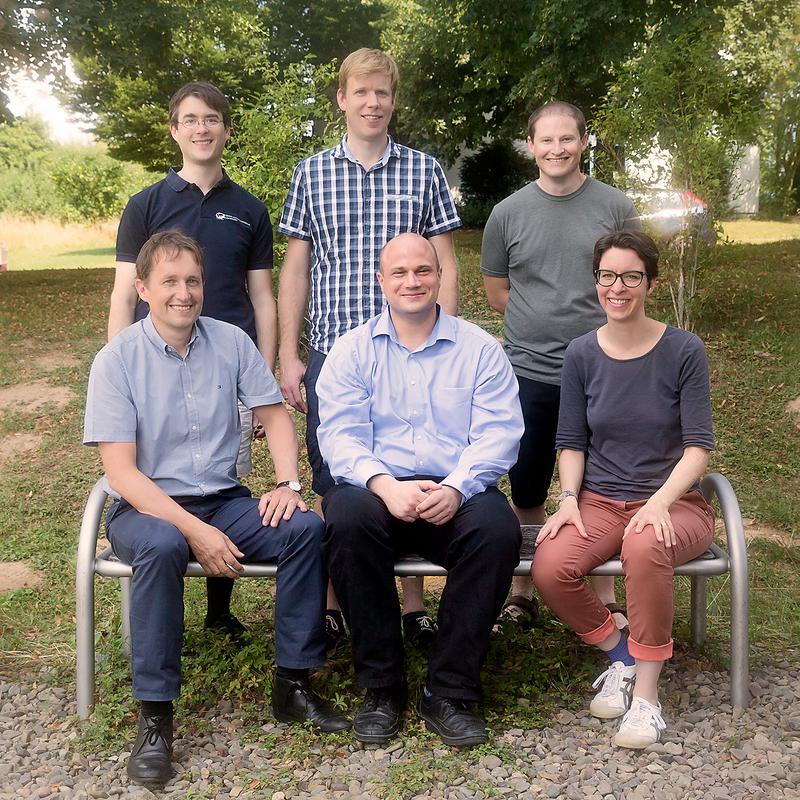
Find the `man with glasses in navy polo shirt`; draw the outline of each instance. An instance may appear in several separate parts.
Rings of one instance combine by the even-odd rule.
[[[295,409],[307,414],[306,442],[313,475],[313,489],[321,498],[335,483],[320,453],[316,433],[319,422],[316,381],[325,358],[338,337],[379,313],[384,301],[376,276],[381,248],[394,237],[405,232],[419,233],[432,243],[442,269],[440,302],[446,313],[457,314],[458,275],[451,231],[461,226],[443,170],[435,158],[396,143],[388,133],[399,77],[395,60],[379,50],[363,48],[351,53],[340,66],[337,102],[345,116],[347,133],[339,144],[297,164],[278,230],[289,238],[287,253],[281,270],[279,296],[281,390],[287,400]],[[403,580],[405,632],[412,642],[428,647],[436,628],[424,610],[421,579]],[[332,639],[343,622],[333,595],[329,593],[327,623]],[[307,367],[299,357],[300,335],[307,310],[310,324]]]
[[[165,229],[179,229],[200,243],[206,264],[206,287],[203,315],[233,324],[243,329],[257,345],[269,369],[274,369],[277,337],[276,304],[272,291],[271,270],[273,262],[271,224],[265,204],[229,179],[221,164],[222,153],[230,135],[230,106],[224,95],[212,84],[195,82],[186,84],[175,93],[169,103],[169,129],[182,154],[182,167],[171,169],[165,178],[131,198],[120,220],[116,248],[116,275],[110,302],[108,339],[147,314],[147,304],[140,299],[134,287],[136,257],[150,235]],[[220,630],[238,641],[245,628],[230,612],[230,598],[234,583],[226,578],[209,578],[206,627]],[[241,441],[236,474],[241,477],[251,472],[250,448],[253,435],[253,414],[240,405]]]
[[[196,242],[179,231],[167,230],[153,235],[141,249],[136,262],[135,290],[149,305],[149,314],[114,337],[96,356],[89,377],[83,443],[99,446],[108,491],[117,498],[106,517],[108,536],[115,554],[133,568],[131,603],[131,660],[134,697],[140,701],[139,729],[126,769],[134,782],[159,786],[171,778],[172,711],[180,690],[184,576],[190,558],[198,560],[208,575],[237,577],[246,561],[278,563],[274,629],[276,671],[272,684],[272,707],[277,719],[286,722],[309,722],[320,731],[335,732],[351,727],[348,720],[336,712],[310,688],[309,669],[325,661],[323,614],[326,575],[321,556],[322,521],[304,505],[298,490],[297,434],[276,382],[249,336],[236,326],[200,315],[204,300],[203,254]],[[239,420],[236,399],[252,411],[263,426],[274,467],[275,487],[257,501],[236,477]]]

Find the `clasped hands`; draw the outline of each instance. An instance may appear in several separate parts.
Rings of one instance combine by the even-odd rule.
[[[441,525],[450,521],[461,505],[462,496],[460,492],[452,487],[429,480],[416,480],[400,481],[388,475],[379,475],[370,480],[370,488],[383,500],[392,516],[406,522],[412,522],[418,519],[422,519],[435,525]]]

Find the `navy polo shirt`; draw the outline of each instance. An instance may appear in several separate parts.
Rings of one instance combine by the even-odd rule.
[[[242,329],[255,341],[256,335],[254,311],[246,286],[246,275],[249,270],[271,269],[273,264],[272,229],[267,209],[263,202],[232,181],[224,171],[221,179],[205,196],[197,186],[186,181],[172,168],[165,178],[131,197],[123,213],[118,230],[116,246],[116,261],[135,262],[141,248],[150,236],[165,229],[177,229],[195,239],[200,245],[204,255],[205,277],[203,315],[233,324]],[[148,305],[140,300],[137,306],[135,320],[143,319],[148,314]]]

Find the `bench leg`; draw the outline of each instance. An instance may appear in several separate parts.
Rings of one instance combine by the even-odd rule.
[[[121,605],[120,609],[121,617],[121,632],[123,652],[129,661],[131,657],[131,641],[130,618],[131,590],[131,578],[127,577],[120,577],[121,601]]]
[[[749,585],[746,559],[739,558],[735,561],[731,558],[731,697],[733,705],[747,709],[750,700],[749,653]]]
[[[94,705],[95,671],[94,626],[95,621],[94,606],[94,562],[92,557],[91,564],[82,564],[79,559],[76,572],[76,671],[77,711],[79,719],[88,719]]]
[[[691,576],[691,620],[692,638],[694,645],[700,647],[705,643],[707,635],[707,577],[703,576]]]

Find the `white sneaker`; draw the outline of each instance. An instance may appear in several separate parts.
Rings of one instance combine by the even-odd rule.
[[[661,715],[661,704],[654,705],[639,697],[634,697],[630,706],[621,723],[619,730],[613,740],[615,744],[621,747],[636,749],[642,749],[659,741],[666,725]]]
[[[603,719],[612,719],[624,715],[630,708],[636,673],[636,666],[626,666],[620,661],[616,661],[592,683],[593,688],[597,688],[602,683],[602,688],[595,696],[590,705],[589,710],[593,716]]]

